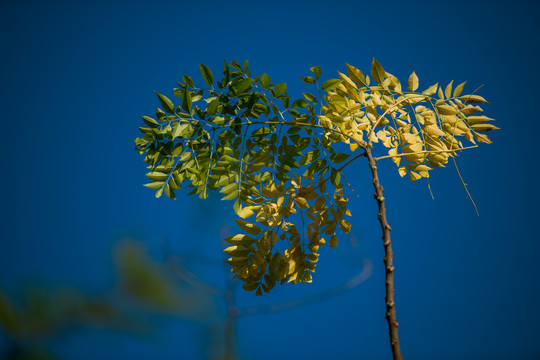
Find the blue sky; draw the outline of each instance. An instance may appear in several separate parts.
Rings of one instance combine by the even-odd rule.
[[[306,76],[310,66],[321,65],[324,79],[332,78],[349,63],[368,72],[373,57],[403,82],[415,68],[422,86],[467,81],[468,90],[484,85],[479,93],[491,102],[484,108],[501,129],[492,135],[495,143],[471,150],[457,160],[479,210],[477,217],[453,167],[432,171],[431,186],[436,200],[432,200],[425,184],[401,179],[390,161],[379,166],[387,201],[389,221],[392,226],[396,268],[396,299],[402,349],[407,359],[536,359],[540,357],[537,298],[540,290],[537,263],[539,246],[536,130],[540,12],[535,2],[464,1],[442,2],[286,1],[258,2],[63,1],[41,2],[20,1],[0,4],[0,61],[3,171],[1,191],[4,210],[0,246],[0,286],[11,292],[29,281],[71,285],[94,291],[111,283],[111,249],[121,237],[130,236],[144,242],[159,260],[161,238],[169,239],[177,251],[202,252],[220,259],[219,227],[231,221],[229,203],[203,203],[187,197],[155,199],[151,190],[144,188],[144,162],[133,149],[141,115],[152,114],[158,103],[153,91],[170,94],[183,73],[200,79],[198,64],[203,63],[219,73],[224,60],[249,60],[252,72],[270,74],[275,82],[287,82],[290,96],[297,97],[306,89],[297,76]],[[242,319],[239,324],[240,352],[244,359],[304,358],[319,359],[389,359],[390,355],[384,311],[382,248],[368,168],[359,162],[346,173],[361,197],[352,198],[353,230],[360,240],[362,255],[374,262],[373,276],[354,290],[330,301],[291,311]],[[103,357],[142,359],[204,358],[192,340],[194,326],[165,321],[159,334],[147,339],[112,333],[81,332],[57,347],[69,359]],[[341,263],[339,252],[326,249],[315,282],[308,286],[284,286],[262,299],[243,293],[239,302],[247,304],[267,303],[314,293],[350,276],[358,269]]]

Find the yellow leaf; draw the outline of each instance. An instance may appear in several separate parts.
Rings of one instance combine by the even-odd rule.
[[[415,153],[419,152],[423,150],[423,143],[419,142],[418,143],[412,144],[408,144],[404,146],[403,147],[403,152],[406,153]]]
[[[438,89],[438,83],[436,83],[424,91],[422,93],[426,95],[430,96],[436,93]]]
[[[339,224],[341,229],[344,233],[349,233],[351,229],[351,224],[347,221],[342,219]]]
[[[419,80],[414,70],[413,71],[408,80],[408,82],[407,86],[409,91],[414,91],[418,88],[419,84]]]
[[[364,75],[363,74],[360,70],[355,67],[348,64],[346,64],[349,77],[358,85],[361,86],[367,86]]]
[[[412,170],[419,171],[427,171],[431,170],[431,168],[425,165],[421,164],[411,164],[410,167]]]
[[[409,125],[407,122],[397,119],[396,118],[396,123],[397,123],[399,127],[405,127]]]
[[[421,142],[421,138],[417,135],[415,134],[405,133],[403,134],[402,135],[402,141],[404,141],[410,144],[414,144],[420,142]]]
[[[465,84],[467,83],[465,82],[464,82],[460,84],[455,88],[453,95],[453,97],[458,97],[461,93]]]
[[[279,195],[280,195],[280,191],[277,189],[276,188],[274,184],[270,185],[272,186],[263,187],[262,190],[262,195],[266,197],[275,197]]]
[[[453,124],[457,121],[458,121],[458,117],[455,115],[440,115],[440,119],[444,122],[446,123]]]
[[[249,236],[245,234],[238,234],[227,237],[223,240],[231,244],[235,245],[239,244],[244,245],[252,244],[255,240]]]
[[[301,208],[308,208],[309,206],[309,205],[305,198],[301,197],[296,197],[295,200],[296,200],[296,204]]]
[[[467,118],[467,123],[471,124],[469,125],[482,124],[488,121],[492,121],[495,119],[484,116],[470,116],[468,117]]]
[[[421,175],[413,171],[410,171],[409,173],[409,177],[410,179],[413,183],[422,177],[421,176]]]
[[[447,86],[444,93],[446,97],[446,98],[450,98],[452,94],[452,89],[453,79]]]
[[[261,231],[261,229],[255,224],[247,222],[243,220],[235,219],[236,223],[238,224],[241,229],[253,235],[259,235]]]
[[[471,125],[471,128],[476,131],[479,132],[485,132],[499,129],[501,129],[492,124],[473,124],[475,125]]]
[[[482,97],[483,96],[475,95],[465,95],[460,97],[459,98],[459,99],[467,103],[487,103],[489,102]]]
[[[246,254],[250,252],[251,250],[242,246],[237,246],[235,245],[225,248],[223,251],[227,254],[231,256]]]
[[[335,233],[331,236],[331,237],[329,241],[329,246],[333,248],[334,247],[338,246],[338,239]]]
[[[237,215],[242,218],[248,218],[254,214],[254,210],[256,210],[256,208],[260,208],[262,206],[256,206],[258,207],[252,206],[246,206],[248,207],[244,207]]]
[[[234,256],[236,257],[232,257],[224,261],[231,265],[241,263],[245,263],[250,259],[249,256]]]
[[[404,166],[398,168],[398,171],[401,177],[404,177],[407,173],[407,168]]]
[[[424,132],[425,132],[431,135],[437,136],[444,136],[445,134],[444,132],[435,125],[428,125],[430,126],[426,126],[423,128]]]
[[[340,72],[338,72],[340,78],[343,80],[344,84],[349,86],[353,88],[353,89],[357,89],[357,87],[355,83],[347,76]]]
[[[480,112],[481,114],[483,111],[484,110],[480,107],[479,106],[467,105],[461,109],[461,112],[465,115],[471,115],[471,114]]]
[[[457,111],[454,107],[449,105],[443,104],[444,105],[440,105],[436,106],[437,110],[438,110],[439,114],[444,115],[452,115],[457,113]]]
[[[396,157],[398,154],[398,149],[396,148],[391,148],[388,152],[389,155],[392,156],[392,160],[396,163],[397,166],[399,166],[401,159],[401,157]]]
[[[477,133],[473,133],[474,137],[477,141],[485,143],[490,144],[492,143],[492,139],[488,136],[484,134]]]

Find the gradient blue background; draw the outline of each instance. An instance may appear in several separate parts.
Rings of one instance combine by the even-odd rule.
[[[344,70],[346,61],[367,72],[373,56],[404,83],[414,67],[424,88],[438,81],[442,83],[467,81],[469,91],[484,84],[479,93],[492,102],[484,108],[502,130],[493,133],[494,143],[466,152],[457,162],[481,213],[478,218],[452,166],[432,172],[431,185],[436,200],[430,198],[425,182],[411,183],[400,178],[390,161],[379,166],[388,201],[389,219],[393,229],[396,270],[396,298],[402,348],[406,359],[426,360],[433,359],[540,359],[538,253],[538,111],[540,10],[534,1],[416,1],[307,1],[229,2],[57,1],[39,2],[19,1],[0,4],[0,95],[2,132],[0,150],[2,156],[1,197],[0,286],[10,292],[32,280],[96,290],[111,284],[111,249],[119,238],[128,235],[143,241],[159,259],[160,239],[169,239],[176,251],[194,251],[220,258],[219,226],[230,221],[230,204],[202,203],[180,195],[179,200],[155,199],[152,191],[141,186],[146,180],[144,165],[134,146],[141,115],[153,113],[158,105],[153,89],[169,95],[183,73],[201,81],[197,64],[204,63],[219,74],[223,59],[249,60],[254,74],[268,73],[277,82],[288,82],[291,98],[306,90],[298,77],[308,75],[308,66],[321,65],[325,80]],[[384,315],[382,249],[368,169],[360,160],[346,173],[361,197],[352,199],[353,227],[364,252],[374,263],[374,273],[366,282],[346,295],[298,310],[241,319],[239,324],[240,352],[243,359],[390,359]],[[81,331],[56,346],[67,359],[120,358],[141,359],[204,359],[191,326],[170,320],[149,339],[111,332]],[[283,286],[261,299],[245,293],[239,301],[246,304],[268,303],[319,291],[347,278],[357,270],[339,264],[330,248],[324,252],[316,279],[310,286]],[[214,280],[218,285],[224,275],[217,270]]]

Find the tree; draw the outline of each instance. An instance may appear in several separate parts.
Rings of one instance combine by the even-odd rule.
[[[302,92],[303,98],[291,101],[285,83],[272,84],[269,75],[252,76],[247,60],[241,65],[236,61],[224,64],[222,80],[216,82],[210,69],[202,63],[199,67],[206,86],[196,87],[191,77],[184,75],[173,93],[182,100],[177,107],[167,96],[156,92],[162,107],[157,109],[156,118],[143,116],[142,138],[136,138],[136,148],[144,156],[150,172],[145,175],[152,181],[144,186],[157,190],[156,197],[163,195],[176,199],[175,191],[185,185],[201,198],[207,198],[211,189],[224,194],[222,200],[234,200],[233,209],[238,217],[235,221],[243,232],[224,239],[231,245],[223,250],[231,257],[227,260],[235,277],[244,281],[243,288],[260,295],[271,290],[278,283],[311,282],[319,256],[318,249],[327,242],[332,248],[338,245],[338,230],[347,234],[352,226],[346,218],[351,216],[342,180],[350,186],[343,173],[346,167],[358,158],[366,158],[371,172],[385,252],[386,315],[394,359],[403,359],[399,343],[394,294],[394,271],[390,227],[387,219],[384,192],[378,176],[377,161],[391,158],[402,177],[408,175],[412,182],[428,177],[433,168],[442,167],[464,150],[477,147],[477,142],[492,143],[485,132],[497,129],[478,104],[488,102],[476,93],[461,96],[465,82],[454,88],[452,82],[444,88],[437,83],[418,93],[419,81],[414,71],[410,76],[405,91],[397,77],[388,72],[373,58],[370,77],[347,63],[347,75],[338,72],[339,78],[320,82],[321,68],[317,66],[310,68],[314,76],[301,77],[302,81],[315,87],[315,92]],[[387,149],[387,155],[375,157],[372,150],[375,143]],[[463,138],[474,145],[464,147]]]

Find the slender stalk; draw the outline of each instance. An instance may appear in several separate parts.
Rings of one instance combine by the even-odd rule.
[[[386,292],[386,318],[388,323],[389,329],[390,342],[394,360],[403,360],[403,356],[401,352],[398,335],[398,323],[396,317],[396,311],[394,297],[394,277],[393,254],[391,243],[391,235],[390,237],[391,228],[387,221],[385,203],[385,199],[383,195],[384,190],[379,181],[376,164],[377,160],[372,155],[370,145],[364,147],[372,175],[375,191],[374,196],[377,201],[379,209],[378,218],[382,228],[383,236],[382,236],[385,253],[384,259],[386,278],[385,282]]]

